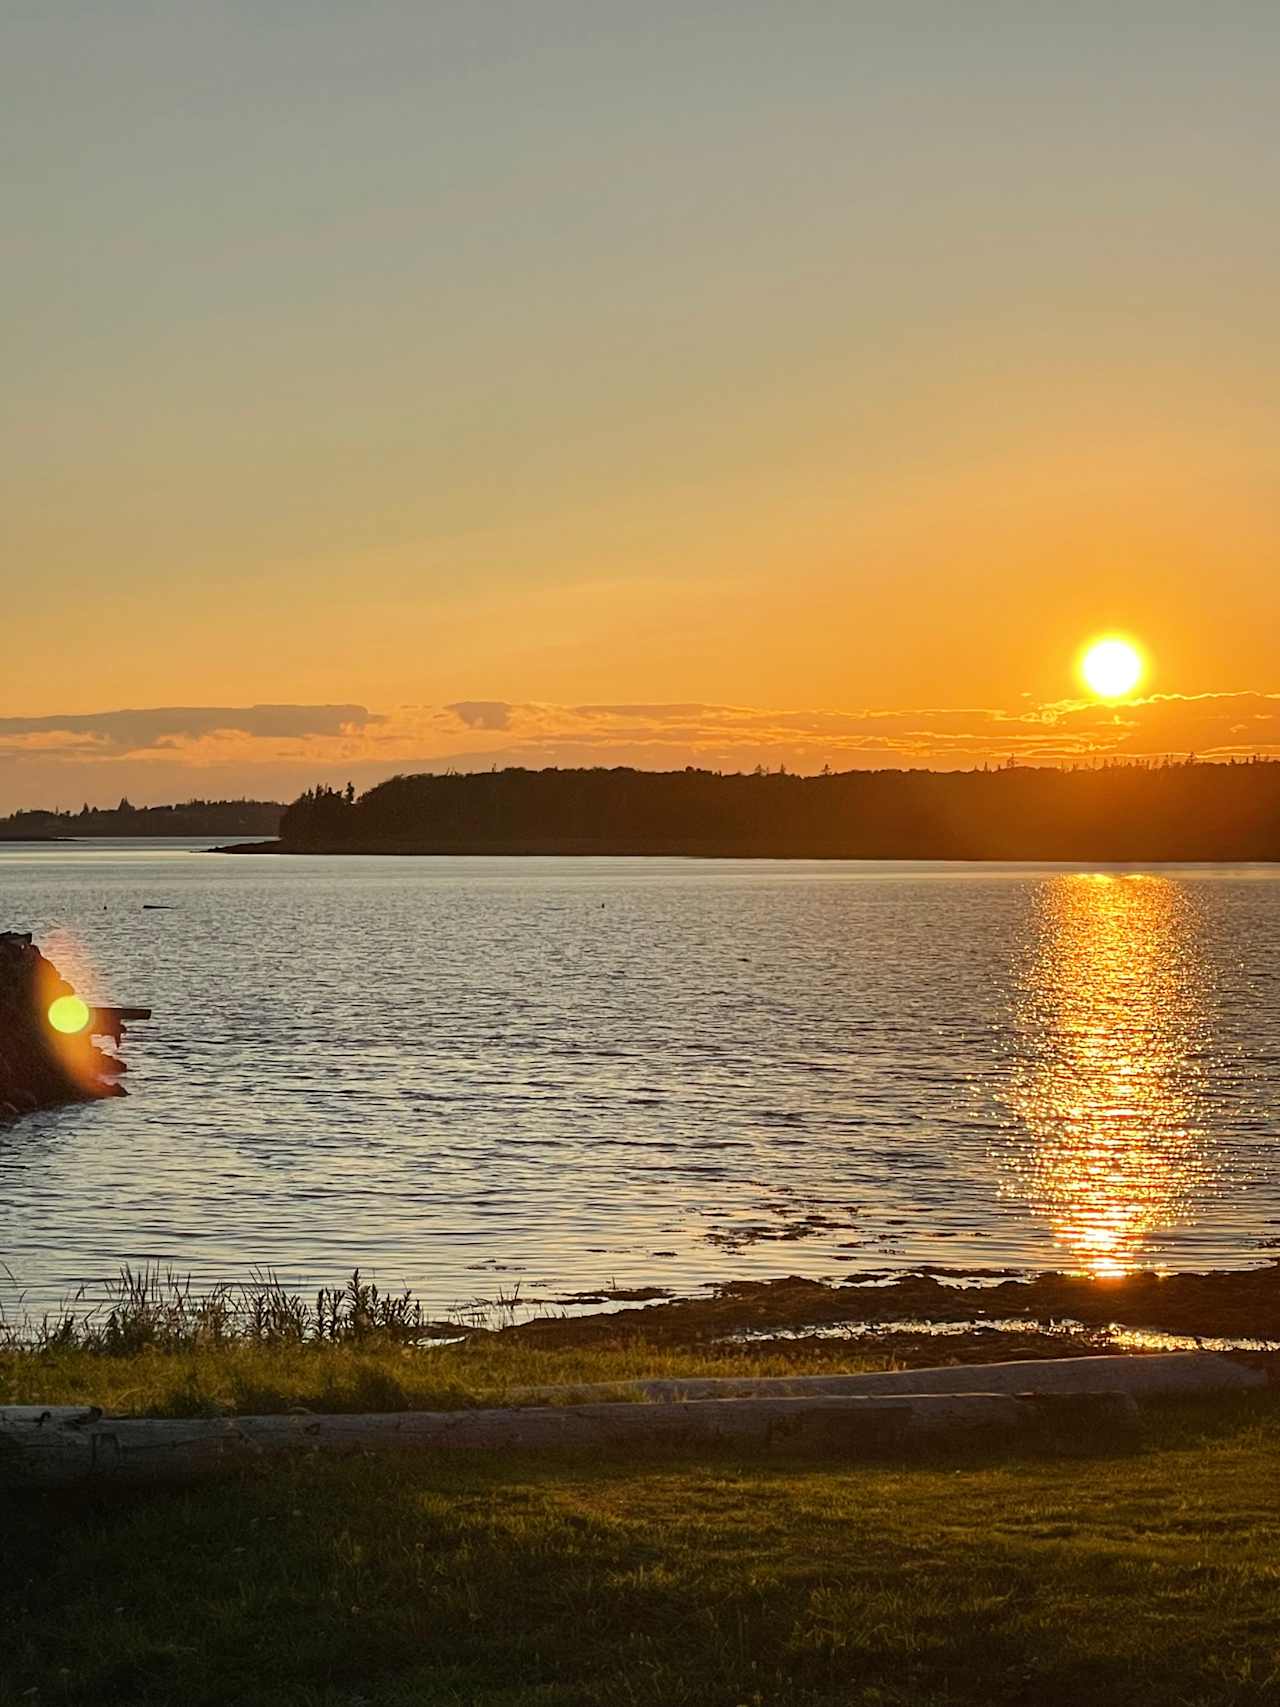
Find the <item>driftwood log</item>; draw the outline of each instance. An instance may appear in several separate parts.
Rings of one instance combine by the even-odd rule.
[[[158,1483],[190,1479],[286,1451],[352,1453],[413,1448],[435,1450],[613,1449],[660,1444],[687,1448],[718,1442],[790,1449],[817,1448],[856,1459],[971,1437],[1001,1441],[1022,1437],[1067,1446],[1101,1428],[1112,1434],[1134,1427],[1138,1397],[1266,1386],[1267,1368],[1218,1354],[1171,1354],[1157,1357],[1109,1357],[901,1372],[879,1376],[826,1376],[791,1382],[724,1383],[735,1396],[659,1396],[655,1402],[569,1403],[368,1415],[296,1415],[184,1420],[106,1418],[94,1407],[0,1407],[0,1486],[15,1489],[93,1482]],[[882,1382],[876,1391],[845,1391],[846,1383]],[[803,1386],[801,1393],[777,1394],[779,1386]],[[641,1384],[700,1387],[706,1382]]]
[[[699,1400],[676,1404],[604,1403],[357,1415],[299,1415],[190,1420],[108,1419],[92,1408],[9,1408],[0,1413],[0,1486],[14,1488],[106,1480],[147,1484],[191,1479],[284,1450],[350,1454],[389,1449],[473,1450],[584,1449],[595,1451],[657,1445],[693,1447],[716,1443],[833,1451],[855,1458],[974,1436],[998,1441],[1023,1435],[1067,1442],[1089,1428],[1128,1429],[1136,1417],[1136,1401],[1123,1394],[968,1394],[779,1397]]]

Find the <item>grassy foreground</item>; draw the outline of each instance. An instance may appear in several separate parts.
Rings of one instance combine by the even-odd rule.
[[[519,1402],[521,1388],[668,1376],[808,1374],[827,1370],[889,1367],[890,1359],[881,1353],[851,1354],[849,1346],[825,1341],[745,1347],[658,1348],[637,1340],[588,1347],[542,1349],[515,1336],[484,1335],[460,1344],[423,1349],[359,1341],[348,1344],[235,1342],[170,1351],[147,1349],[119,1357],[75,1347],[0,1352],[0,1404],[94,1404],[113,1415],[176,1417],[281,1413],[296,1408],[319,1412],[399,1411]]]
[[[930,1461],[863,1463],[755,1452],[431,1456],[279,1457],[182,1491],[14,1495],[0,1507],[0,1703],[97,1707],[659,1707],[1080,1707],[1191,1707],[1280,1702],[1280,1391],[1149,1407],[1138,1444],[1095,1438],[1069,1457],[963,1449]],[[146,1276],[124,1278],[116,1305],[96,1321],[46,1323],[35,1336],[0,1335],[0,1404],[87,1402],[118,1414],[168,1415],[429,1408],[518,1400],[520,1389],[665,1375],[780,1374],[1105,1350],[1090,1333],[969,1334],[954,1340],[890,1333],[860,1346],[820,1339],[724,1343],[681,1307],[475,1333],[456,1345],[424,1344],[432,1328],[408,1298],[385,1298],[358,1282],[309,1306],[278,1291],[200,1298]]]
[[[311,1707],[613,1707],[987,1707],[993,1703],[1176,1707],[1280,1702],[1280,1395],[1265,1393],[1151,1409],[1138,1447],[1082,1441],[1080,1457],[957,1455],[928,1462],[864,1464],[753,1453],[429,1458],[410,1454],[281,1459],[179,1492],[14,1497],[0,1514],[0,1703]],[[57,1343],[0,1353],[0,1402],[94,1401],[118,1412],[174,1415],[236,1410],[392,1408],[495,1400],[518,1386],[682,1373],[785,1373],[854,1365],[849,1346],[822,1342],[675,1349],[634,1339],[572,1348],[542,1347],[515,1334],[422,1350],[389,1342],[223,1343],[116,1350]]]
[[[659,1707],[988,1706],[992,1703],[1181,1707],[1280,1700],[1280,1405],[1271,1394],[1155,1410],[1136,1452],[867,1466],[766,1456],[496,1459],[401,1456],[285,1460],[177,1494],[13,1500],[0,1536],[0,1702],[313,1707],[574,1707],[619,1703]]]

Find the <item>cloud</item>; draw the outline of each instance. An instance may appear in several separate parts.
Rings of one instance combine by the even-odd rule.
[[[1196,752],[1206,758],[1280,751],[1280,694],[1240,692],[1188,696],[1164,695],[1118,707],[1074,700],[1009,709],[982,707],[861,708],[854,710],[783,709],[698,702],[557,705],[537,702],[469,702],[444,708],[460,717],[449,754],[488,762],[685,764],[704,762],[724,765],[787,762],[802,770],[859,763],[958,766],[1016,758],[1025,762],[1062,763],[1108,757],[1153,757]],[[406,708],[386,720],[384,738],[392,746],[401,738],[424,740],[444,734],[425,708]],[[500,746],[473,741],[494,731],[506,737]]]
[[[358,705],[175,708],[0,719],[0,809],[130,797],[142,801],[241,793],[289,798],[311,783],[355,781],[361,789],[398,772],[514,765],[628,765],[658,769],[697,766],[728,771],[783,764],[797,771],[875,767],[961,768],[1008,761],[1057,764],[1196,753],[1205,759],[1280,754],[1280,693],[1242,692],[1158,696],[1115,707],[1077,700],[1007,709],[933,707],[814,710],[691,702],[560,704],[482,700],[403,706],[378,714]]]
[[[125,753],[213,734],[238,734],[260,739],[325,736],[383,721],[360,705],[257,705],[249,707],[198,707],[108,711],[102,713],[0,718],[0,752],[42,744],[48,749],[60,744],[73,750],[95,750],[105,753]]]
[[[504,730],[509,728],[512,708],[508,703],[499,701],[468,701],[449,704],[444,709],[455,714],[466,727],[493,730]]]

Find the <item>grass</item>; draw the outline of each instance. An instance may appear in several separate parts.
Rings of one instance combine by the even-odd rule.
[[[892,1367],[955,1357],[991,1359],[991,1336],[969,1335],[970,1344],[901,1334],[855,1347],[835,1339],[727,1341],[696,1327],[687,1338],[664,1332],[655,1342],[641,1336],[657,1319],[645,1312],[512,1327],[514,1299],[498,1300],[485,1317],[474,1305],[453,1321],[431,1322],[410,1292],[386,1295],[354,1273],[344,1288],[320,1291],[313,1304],[266,1275],[247,1287],[196,1292],[189,1282],[164,1270],[123,1270],[97,1308],[0,1328],[0,1404],[94,1404],[111,1414],[164,1417],[278,1413],[298,1408],[319,1412],[387,1411],[520,1402],[522,1389],[681,1376],[771,1376]],[[1053,1355],[1105,1348],[1105,1342],[1083,1335],[1029,1334],[1000,1345],[993,1355]],[[439,1343],[440,1334],[465,1332],[455,1343]],[[549,1327],[567,1330],[552,1337],[538,1331]]]
[[[1271,1394],[1156,1410],[1140,1450],[1062,1460],[1031,1456],[866,1466],[754,1456],[604,1458],[298,1458],[175,1494],[15,1501],[0,1542],[0,1702],[311,1707],[687,1707],[991,1707],[995,1702],[1043,1707],[1199,1707],[1280,1700],[1280,1406]]]
[[[181,1491],[14,1495],[0,1512],[0,1707],[171,1707],[852,1707],[1210,1707],[1280,1703],[1280,1393],[1269,1391],[1149,1408],[1137,1445],[1094,1439],[1069,1458],[968,1448],[930,1461],[861,1463],[744,1452],[434,1456],[410,1453],[275,1459]],[[68,1330],[57,1323],[0,1349],[0,1403],[95,1402],[114,1412],[156,1415],[429,1407],[501,1400],[518,1387],[682,1374],[783,1374],[885,1364],[885,1354],[828,1341],[675,1345],[636,1338],[636,1318],[612,1340],[552,1345],[536,1334],[479,1332],[457,1345],[424,1345],[409,1302],[380,1307],[356,1279],[332,1307],[273,1313],[241,1297],[220,1313],[159,1283],[121,1291],[111,1311]]]
[[[150,1349],[114,1357],[77,1347],[0,1352],[0,1404],[95,1404],[111,1414],[178,1417],[277,1413],[300,1407],[320,1413],[438,1409],[511,1402],[518,1388],[591,1382],[614,1383],[642,1377],[819,1373],[828,1369],[885,1368],[889,1360],[873,1353],[850,1356],[849,1347],[822,1341],[808,1345],[672,1350],[634,1341],[605,1346],[543,1350],[514,1338],[483,1336],[457,1345],[418,1349],[378,1343],[289,1345],[242,1343],[169,1352]]]
[[[272,1271],[254,1271],[249,1284],[221,1283],[197,1290],[190,1276],[155,1264],[136,1269],[127,1265],[104,1285],[102,1298],[86,1304],[83,1287],[72,1303],[34,1323],[26,1315],[11,1321],[0,1308],[0,1348],[50,1350],[77,1348],[115,1356],[150,1349],[170,1351],[248,1343],[288,1345],[369,1341],[407,1345],[483,1323],[460,1320],[432,1323],[410,1290],[389,1294],[363,1279],[358,1267],[342,1288],[319,1288],[313,1301],[283,1284]],[[518,1304],[518,1291],[509,1299],[498,1299],[496,1311]]]
[[[791,1374],[889,1366],[891,1358],[872,1349],[857,1355],[838,1343],[654,1346],[632,1335],[610,1342],[554,1347],[479,1327],[477,1311],[467,1311],[467,1335],[453,1343],[431,1343],[439,1332],[465,1324],[430,1322],[410,1293],[383,1295],[355,1272],[344,1289],[321,1291],[314,1306],[265,1277],[247,1288],[196,1293],[189,1283],[162,1270],[124,1271],[94,1312],[69,1312],[0,1336],[0,1404],[93,1404],[114,1415],[178,1417],[280,1413],[298,1408],[319,1412],[391,1411],[519,1402],[521,1389],[671,1376]],[[500,1301],[489,1318],[500,1325],[510,1310]]]

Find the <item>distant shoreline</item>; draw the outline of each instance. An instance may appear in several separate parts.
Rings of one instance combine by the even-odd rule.
[[[196,800],[172,804],[136,807],[123,800],[118,807],[83,808],[76,812],[27,808],[0,815],[0,846],[9,841],[78,843],[90,840],[113,839],[266,837],[278,834],[285,809],[283,803],[246,800]]]
[[[1279,865],[1280,858],[1256,856],[1126,852],[1089,850],[980,853],[957,852],[804,850],[681,843],[665,847],[565,842],[498,844],[480,842],[411,844],[298,846],[275,840],[215,846],[202,851],[210,853],[280,856],[438,858],[668,858],[876,864],[880,863],[1102,865],[1150,866],[1155,865]]]
[[[118,834],[105,832],[82,836],[23,834],[18,836],[0,832],[0,848],[10,845],[49,845],[86,846],[105,841],[146,841],[163,842],[203,840],[210,836],[226,833],[221,831],[154,831]],[[213,851],[236,851],[235,847],[229,847]],[[260,845],[264,852],[269,845],[264,843]]]

